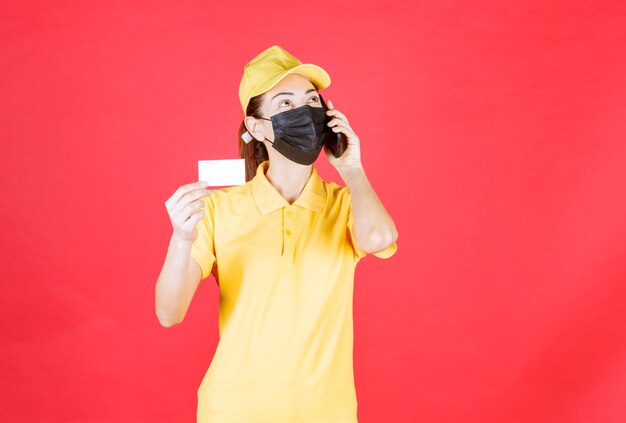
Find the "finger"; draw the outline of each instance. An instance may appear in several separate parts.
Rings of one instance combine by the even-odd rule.
[[[346,122],[341,121],[337,121],[331,128],[333,131],[338,132],[342,129],[347,130],[351,132],[353,132],[350,126],[345,123]]]
[[[342,123],[348,126],[349,126],[349,123],[343,119],[339,118],[332,118],[327,124],[327,126],[331,127],[336,125]]]
[[[341,118],[348,122],[348,118],[342,113],[333,106],[333,104],[329,99],[326,104],[327,106],[329,102],[330,103],[330,107],[326,107],[329,109],[326,112],[327,115],[332,116],[336,116]]]
[[[174,216],[180,213],[183,208],[191,202],[200,198],[206,197],[212,193],[212,191],[205,187],[203,188],[195,189],[186,193],[179,199],[177,203],[172,206],[168,210],[169,216]]]
[[[191,190],[205,188],[208,184],[204,181],[198,181],[193,183],[183,185],[178,188],[174,193],[165,203],[168,210],[172,209],[179,200],[184,195]]]
[[[346,116],[338,110],[336,109],[332,109],[334,110],[327,110],[326,112],[327,116],[332,116],[332,117],[341,119],[349,123],[349,122]]]
[[[197,200],[190,202],[185,203],[181,201],[176,206],[173,215],[180,217],[183,222],[187,220],[192,213],[199,211],[197,210],[203,208],[207,205],[203,199],[197,199]]]
[[[173,199],[172,204],[176,204],[180,199],[184,195],[189,192],[196,189],[206,188],[208,184],[204,181],[197,181],[197,182],[186,184],[178,188],[176,192],[171,196],[172,201]]]
[[[173,209],[170,213],[174,215],[183,213],[184,208],[196,201],[202,201],[202,204],[205,205],[204,199],[210,195],[213,192],[207,189],[204,193],[203,190],[195,190],[189,193],[182,197],[180,201],[175,205]],[[187,215],[183,217],[186,219],[189,216]]]
[[[207,210],[201,206],[195,209],[188,208],[187,210],[183,210],[178,214],[173,217],[174,226],[185,229],[186,232],[192,230],[192,228],[186,229],[187,228],[186,224],[191,217],[197,216],[201,211],[203,216],[207,214]]]
[[[183,195],[177,204],[182,204],[183,206],[191,202],[200,198],[207,197],[212,194],[212,190],[208,188],[198,189],[190,191]]]
[[[195,228],[199,221],[203,219],[205,215],[205,211],[201,209],[200,211],[191,215],[187,221],[182,224],[182,229],[186,232],[192,232],[194,227]]]
[[[356,139],[357,137],[353,130],[348,126],[344,124],[340,123],[335,126],[331,127],[332,131],[338,133],[338,132],[342,132],[348,136],[348,141],[353,138]]]

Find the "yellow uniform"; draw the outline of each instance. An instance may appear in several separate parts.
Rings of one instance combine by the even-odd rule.
[[[197,225],[198,235],[190,254],[201,266],[203,279],[213,274],[219,286],[219,342],[212,361],[198,390],[197,422],[202,423],[357,423],[357,403],[353,373],[353,330],[352,307],[355,265],[367,254],[357,248],[352,237],[352,209],[349,189],[321,179],[315,167],[301,194],[293,204],[288,203],[264,176],[270,162],[266,161],[258,166],[255,177],[243,185],[214,190],[204,199],[206,216]],[[374,254],[382,259],[392,256],[398,247],[395,242],[385,250]]]

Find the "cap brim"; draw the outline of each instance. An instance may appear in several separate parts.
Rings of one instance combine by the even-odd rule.
[[[294,73],[302,75],[306,77],[313,83],[317,90],[320,90],[326,88],[330,85],[331,81],[329,74],[322,68],[313,64],[300,64],[286,71],[280,72],[269,77],[258,86],[256,88],[250,95],[250,98],[263,93],[269,90],[289,74],[293,74]]]

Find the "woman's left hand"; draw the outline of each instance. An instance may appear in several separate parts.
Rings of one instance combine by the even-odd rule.
[[[360,141],[358,137],[351,128],[345,115],[335,108],[329,99],[326,103],[328,109],[326,115],[333,118],[326,125],[334,132],[341,132],[347,137],[347,147],[341,156],[336,159],[328,146],[324,144],[324,151],[330,163],[339,171],[350,168],[362,167],[360,152]]]

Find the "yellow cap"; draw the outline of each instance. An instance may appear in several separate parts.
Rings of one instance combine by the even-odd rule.
[[[239,89],[239,98],[245,115],[250,98],[268,91],[288,74],[293,73],[301,74],[309,79],[315,86],[318,91],[329,86],[331,81],[327,72],[319,66],[312,64],[304,64],[281,47],[277,45],[273,45],[262,52],[246,64]]]

